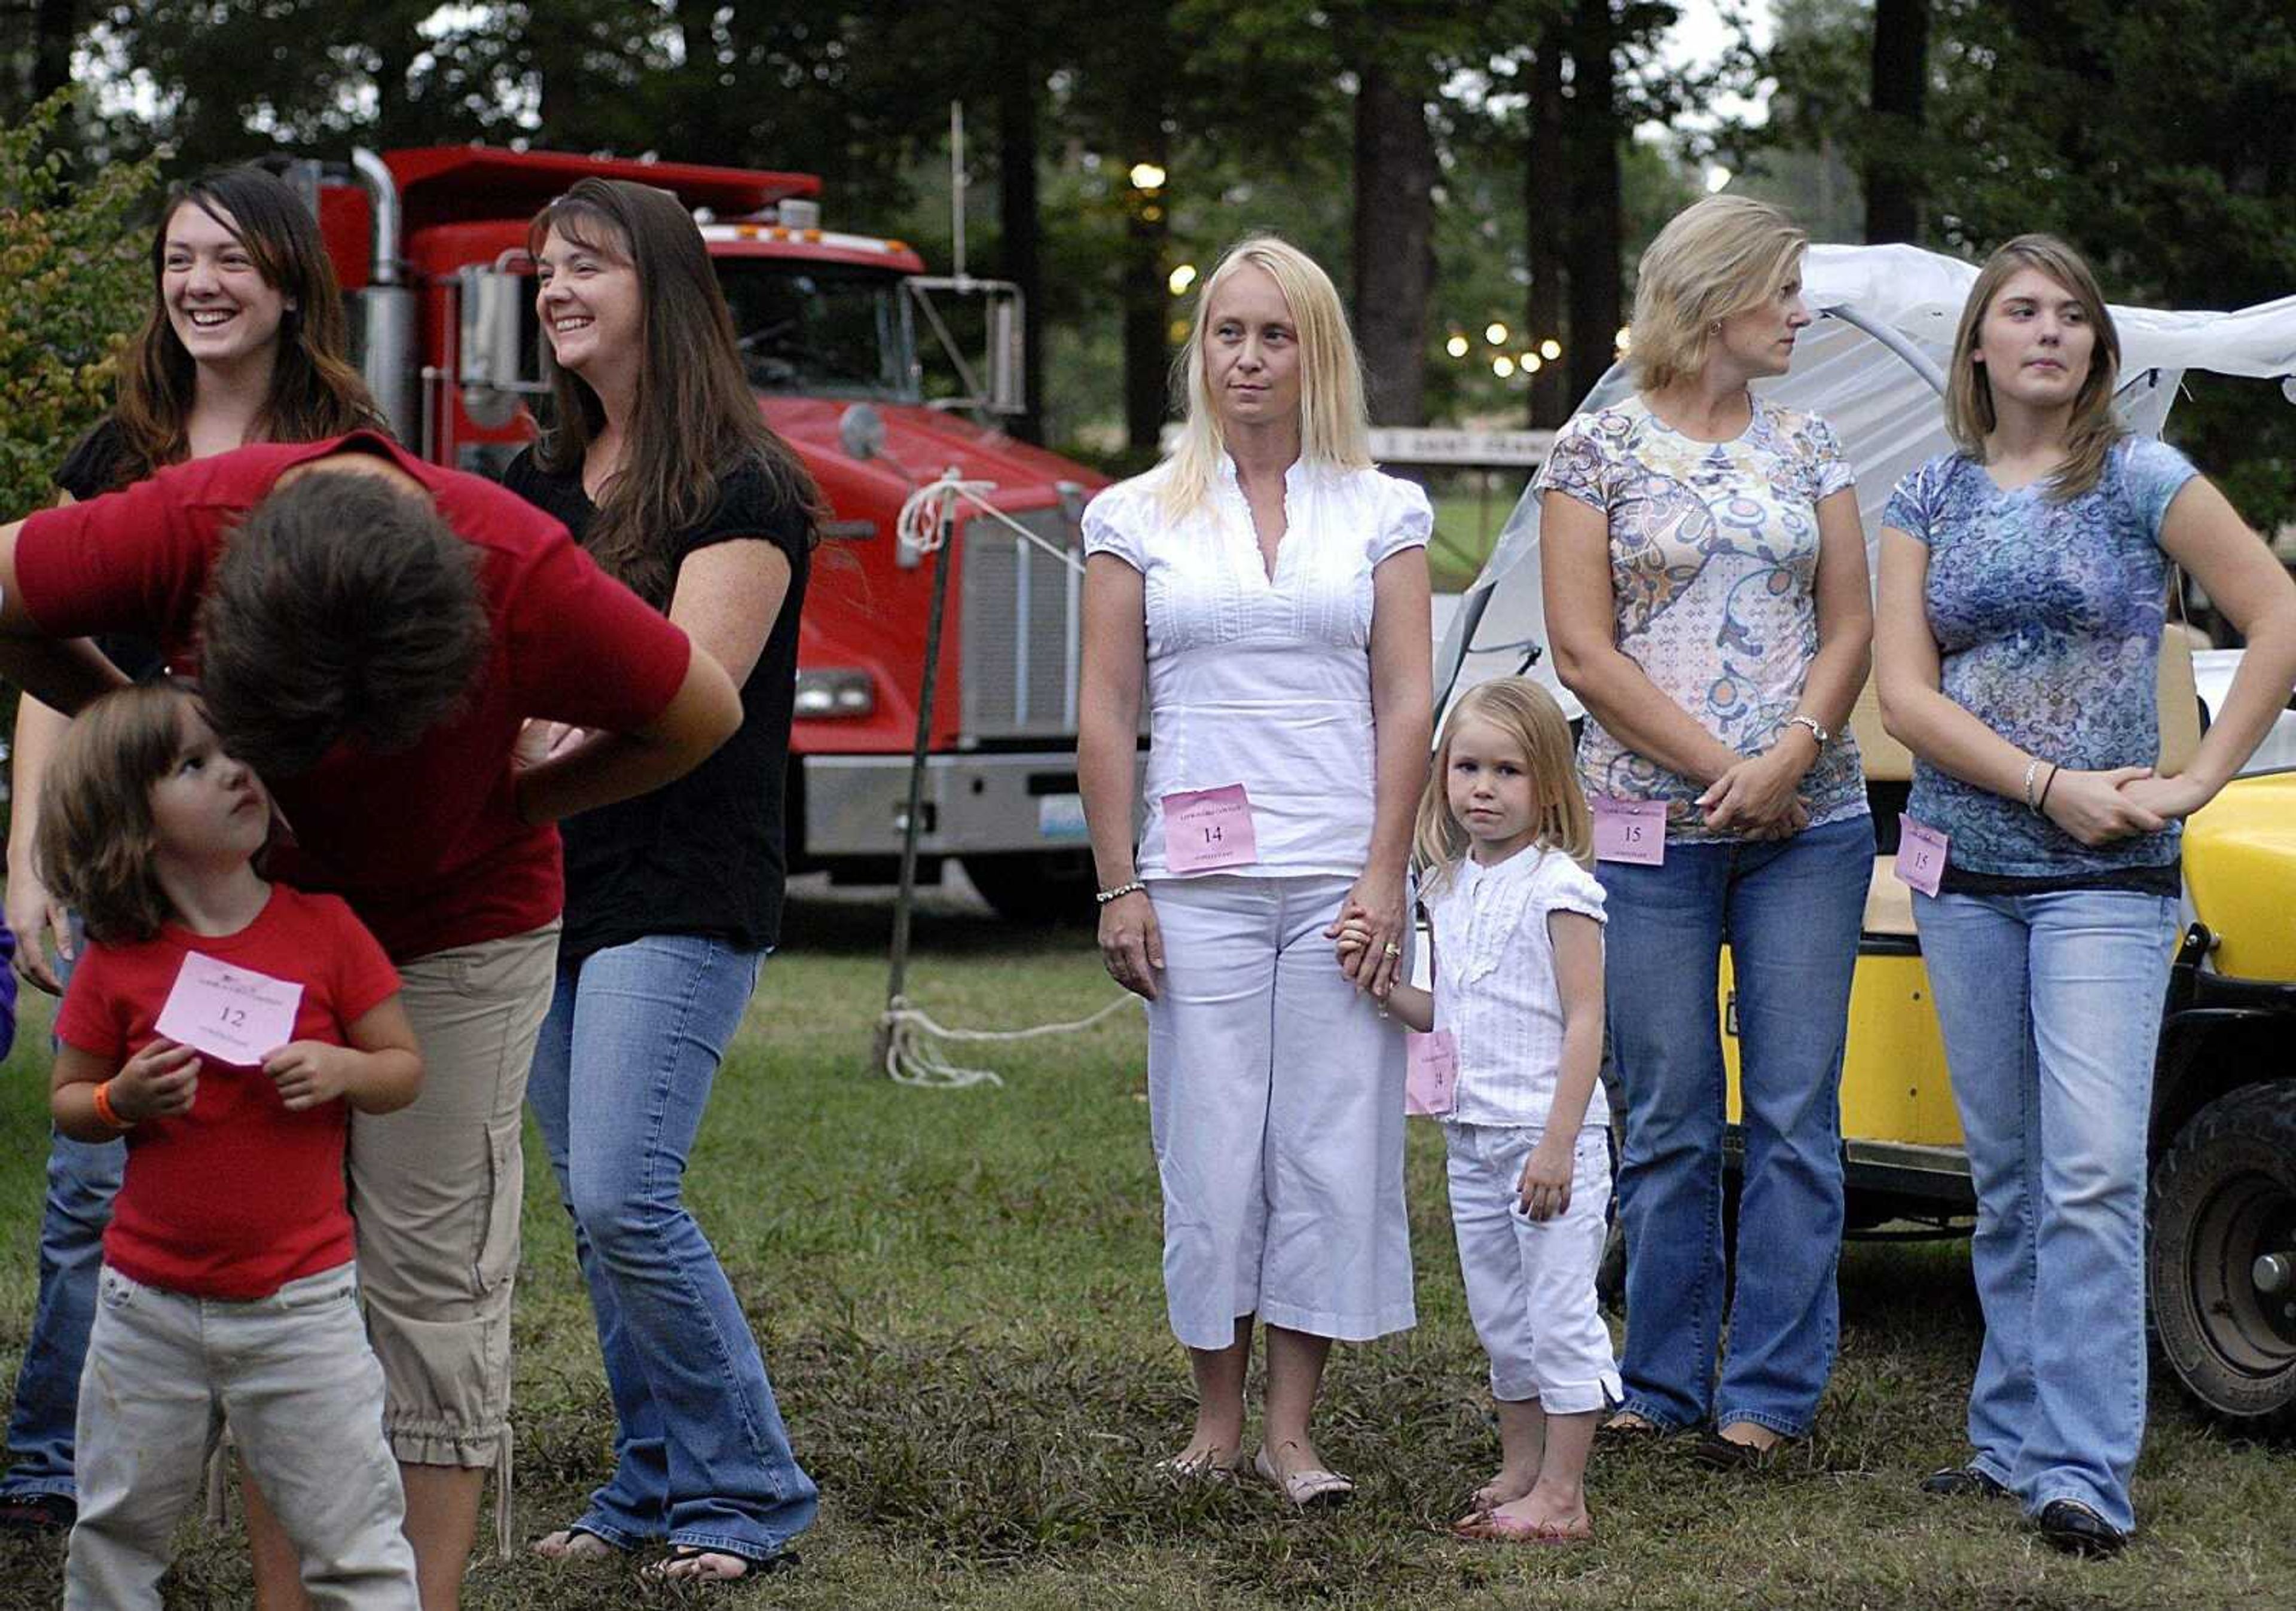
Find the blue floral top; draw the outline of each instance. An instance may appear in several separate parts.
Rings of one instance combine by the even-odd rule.
[[[1608,518],[1616,645],[1662,691],[1721,742],[1745,756],[1771,748],[1801,697],[1818,640],[1814,587],[1820,552],[1816,504],[1853,484],[1852,471],[1830,428],[1818,416],[1781,409],[1758,397],[1746,431],[1727,443],[1702,442],[1667,427],[1639,397],[1573,419],[1559,433],[1536,482],[1599,509]],[[1710,830],[1694,805],[1704,786],[1629,749],[1590,716],[1578,747],[1579,780],[1588,794],[1667,802],[1669,842],[1733,841],[1740,836]],[[1832,737],[1798,789],[1813,826],[1864,815],[1867,808],[1858,751],[1847,730]]]
[[[2156,680],[2170,567],[2158,538],[2170,501],[2197,472],[2180,452],[2155,440],[2132,438],[2112,450],[2097,487],[2069,501],[2052,500],[2046,481],[2001,491],[1980,462],[1959,453],[1932,458],[1898,485],[1882,520],[1930,547],[1924,598],[1930,626],[1939,650],[1941,691],[2021,749],[2079,770],[2153,765],[2160,749]],[[2060,881],[2175,866],[2179,827],[2088,848],[2021,803],[1956,779],[1917,757],[1909,813],[1949,837],[1948,871]]]

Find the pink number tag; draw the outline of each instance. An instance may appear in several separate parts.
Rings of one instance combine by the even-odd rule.
[[[1909,815],[1901,814],[1901,838],[1893,866],[1897,878],[1912,887],[1933,897],[1939,895],[1940,879],[1947,863],[1948,837],[1921,823]]]
[[[1184,874],[1249,865],[1257,860],[1256,841],[1249,799],[1242,784],[1234,784],[1205,790],[1176,792],[1163,797],[1168,871]]]
[[[1456,1041],[1450,1030],[1437,1030],[1428,1034],[1410,1033],[1406,1035],[1408,1063],[1406,1109],[1408,1116],[1439,1116],[1454,1110],[1458,1065]]]
[[[1663,863],[1665,846],[1666,804],[1658,800],[1634,800],[1596,796],[1588,800],[1593,812],[1595,849],[1597,859],[1652,866]]]
[[[232,1065],[259,1065],[264,1054],[291,1043],[303,985],[240,968],[193,952],[187,953],[155,1026],[160,1034]]]

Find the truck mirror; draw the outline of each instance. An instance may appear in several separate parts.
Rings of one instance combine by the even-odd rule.
[[[987,306],[989,371],[987,406],[992,413],[1009,417],[1027,413],[1025,356],[1025,315],[1021,294],[1016,289],[1010,293],[992,296]]]
[[[532,279],[498,264],[495,266],[470,266],[459,270],[460,338],[457,378],[463,388],[463,406],[474,423],[489,429],[506,424],[516,413],[521,396],[547,390],[542,375],[538,330],[529,336]]]
[[[882,453],[886,438],[886,426],[882,413],[873,405],[864,402],[849,405],[839,417],[838,427],[840,445],[848,456],[858,461],[871,460]]]

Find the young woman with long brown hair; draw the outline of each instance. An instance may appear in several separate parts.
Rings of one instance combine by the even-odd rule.
[[[1968,1409],[1969,1458],[1922,1483],[1937,1495],[2013,1495],[2055,1548],[2088,1556],[2117,1552],[2135,1525],[2128,1484],[2142,1441],[2147,1391],[2144,1265],[2148,1128],[2155,1047],[2179,919],[2179,824],[2235,774],[2286,701],[2296,673],[2296,586],[2219,492],[2171,446],[2131,436],[2114,413],[2120,339],[2093,273],[2063,241],[2026,234],[1997,249],[1972,284],[1953,346],[1946,420],[1956,446],[1901,480],[1883,514],[1876,658],[1884,722],[1917,760],[1908,815],[1947,837],[1939,887],[1912,897],[1978,1196],[1972,1264],[1987,1328]],[[2246,654],[2223,707],[2181,773],[2161,777],[2155,677],[2168,599],[2176,566],[2189,570],[2245,638]]]
[[[180,188],[164,211],[151,244],[152,307],[121,357],[116,407],[71,450],[53,477],[65,502],[85,500],[140,480],[163,467],[261,441],[306,442],[383,422],[358,373],[347,362],[342,299],[311,213],[286,184],[263,168],[239,167],[210,171]],[[6,1444],[14,1462],[0,1486],[0,1525],[33,1529],[69,1527],[75,1509],[74,1410],[99,1277],[102,1237],[119,1181],[124,1149],[119,1142],[89,1143],[57,1136],[50,1156],[37,1309],[17,1381]],[[4,914],[20,940],[14,964],[26,982],[57,994],[76,948],[68,914],[41,879],[34,855],[44,773],[70,719],[26,695],[18,705]],[[156,650],[133,639],[106,638],[100,644],[119,667],[139,679],[160,669]]]
[[[772,1566],[815,1516],[816,1488],[792,1455],[757,1343],[712,1248],[681,1199],[681,1180],[720,1062],[778,936],[785,862],[780,816],[794,696],[798,622],[819,505],[809,474],[764,421],[743,376],[730,316],[694,221],[668,192],[626,182],[583,179],[532,223],[538,309],[553,357],[554,421],[537,446],[510,465],[504,485],[566,524],[604,568],[692,634],[742,685],[742,726],[709,762],[670,786],[565,823],[568,897],[556,989],[529,1085],[591,1295],[617,1421],[616,1469],[579,1517],[534,1546],[550,1559],[600,1558],[667,1539],[666,1577],[726,1580]]]

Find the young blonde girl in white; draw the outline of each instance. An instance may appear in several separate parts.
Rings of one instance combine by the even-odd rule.
[[[1464,1537],[1562,1544],[1592,1537],[1582,1479],[1598,1418],[1621,1394],[1610,1338],[1598,1313],[1595,1282],[1611,1188],[1606,1105],[1598,1080],[1603,1016],[1603,890],[1587,871],[1593,846],[1588,809],[1573,774],[1571,736],[1554,699],[1531,681],[1512,677],[1480,684],[1460,699],[1446,724],[1417,819],[1415,842],[1433,936],[1433,992],[1398,984],[1386,997],[1390,1011],[1416,1030],[1447,1034],[1456,1044],[1457,1075],[1451,1110],[1443,1116],[1454,1223],[1472,1321],[1490,1361],[1504,1460],[1455,1529]],[[1343,960],[1365,941],[1359,929],[1344,928],[1338,941]]]

